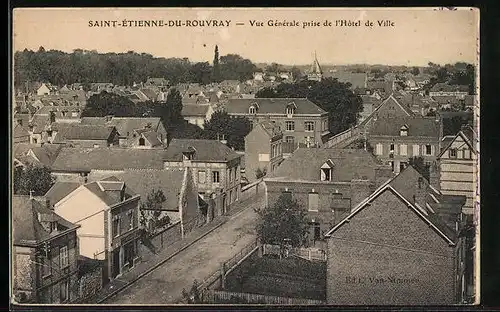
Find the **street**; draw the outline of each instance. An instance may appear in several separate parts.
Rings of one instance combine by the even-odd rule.
[[[181,298],[182,289],[190,290],[194,280],[201,282],[218,269],[223,262],[228,260],[255,239],[254,227],[257,216],[253,209],[264,206],[264,195],[256,199],[251,199],[233,205],[248,205],[244,210],[234,215],[224,224],[186,249],[121,292],[105,301],[104,304],[169,304],[174,303]],[[233,210],[240,207],[232,207]]]

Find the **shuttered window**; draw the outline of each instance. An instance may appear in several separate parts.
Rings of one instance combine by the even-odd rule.
[[[319,205],[319,194],[317,193],[309,193],[308,202],[308,210],[311,211],[318,211]]]

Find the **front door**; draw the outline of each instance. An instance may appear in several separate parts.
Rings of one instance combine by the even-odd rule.
[[[119,248],[112,252],[112,278],[116,278],[116,276],[120,274],[120,257]]]

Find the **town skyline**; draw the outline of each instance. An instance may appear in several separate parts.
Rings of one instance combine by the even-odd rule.
[[[150,54],[159,57],[186,57],[195,62],[212,62],[214,46],[218,44],[221,55],[238,54],[256,63],[276,63],[301,66],[311,64],[315,50],[322,65],[382,64],[392,66],[425,66],[430,62],[441,64],[461,62],[477,64],[478,33],[476,32],[478,17],[475,10],[434,11],[429,8],[379,11],[366,9],[326,10],[298,10],[266,9],[232,10],[202,9],[178,10],[156,9],[81,9],[68,11],[64,9],[24,9],[14,11],[14,34],[13,47],[15,51],[27,49],[36,51],[40,46],[69,53],[77,46],[86,50],[96,50],[100,53],[117,53],[131,51]],[[230,27],[175,27],[159,28],[89,27],[89,21],[124,20],[162,20],[168,18],[172,20],[230,20]],[[313,17],[318,21],[340,19],[366,21],[394,21],[394,27],[343,27],[339,28],[317,27],[260,27],[250,26],[250,20],[269,21],[304,21]],[[242,22],[244,26],[235,26]],[[51,19],[51,23],[43,22]]]

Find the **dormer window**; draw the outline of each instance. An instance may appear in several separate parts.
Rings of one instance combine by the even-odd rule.
[[[249,113],[252,114],[256,114],[256,107],[252,106],[249,108]]]
[[[321,181],[332,181],[333,174],[334,164],[329,158],[321,167]]]
[[[408,136],[408,127],[407,125],[403,125],[400,129],[400,136]]]
[[[289,116],[294,114],[295,112],[296,107],[294,103],[289,104],[286,108],[286,114],[289,115]]]

